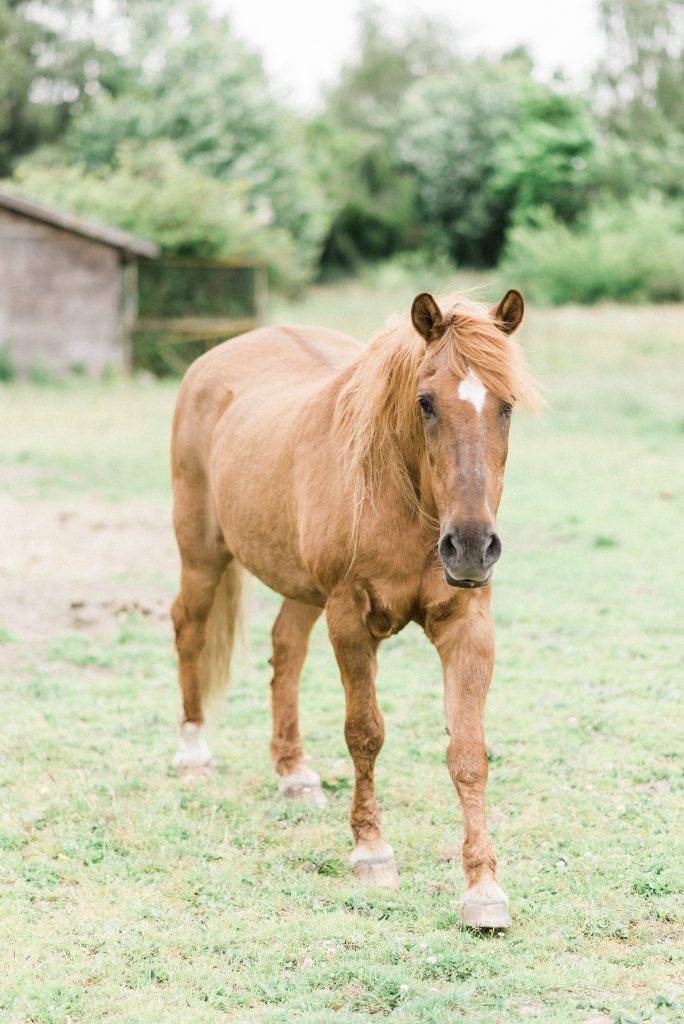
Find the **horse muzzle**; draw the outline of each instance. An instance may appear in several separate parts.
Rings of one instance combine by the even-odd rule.
[[[454,524],[443,533],[438,548],[445,570],[446,581],[451,586],[467,589],[473,589],[485,586],[490,582],[494,565],[501,555],[502,547],[500,539],[490,524]]]

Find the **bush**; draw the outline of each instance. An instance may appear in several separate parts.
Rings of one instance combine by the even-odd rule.
[[[16,368],[12,356],[10,344],[8,343],[0,347],[0,382],[6,383],[14,380],[16,376]]]
[[[311,269],[298,251],[296,242],[288,231],[272,223],[250,207],[246,185],[214,178],[182,160],[173,144],[165,140],[142,145],[124,142],[117,151],[115,166],[90,169],[78,164],[56,164],[47,152],[19,166],[9,187],[19,185],[26,194],[133,232],[158,243],[167,256],[190,258],[263,262],[268,268],[272,282],[284,288],[296,288],[310,276]]]
[[[628,303],[684,301],[684,208],[657,196],[624,204],[611,204],[593,208],[585,219],[571,227],[558,221],[548,210],[537,213],[530,222],[516,225],[509,233],[501,268],[532,300],[542,304],[583,303],[589,304],[605,299]]]

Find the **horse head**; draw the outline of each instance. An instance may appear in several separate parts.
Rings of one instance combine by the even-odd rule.
[[[516,396],[511,393],[510,344],[508,338],[522,322],[524,305],[521,293],[511,289],[486,317],[466,306],[443,313],[432,295],[422,292],[413,302],[411,317],[415,329],[425,342],[425,353],[418,367],[416,397],[423,426],[426,454],[425,472],[440,522],[438,549],[449,585],[468,589],[487,585],[503,548],[496,530],[496,516],[502,492],[510,423]]]

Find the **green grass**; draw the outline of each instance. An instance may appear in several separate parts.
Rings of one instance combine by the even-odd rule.
[[[203,786],[182,785],[172,772],[176,683],[169,624],[141,615],[120,613],[106,630],[75,629],[31,641],[0,620],[3,708],[0,729],[0,1021],[37,1024],[268,1022],[434,1024],[450,1022],[671,1022],[684,1020],[682,796],[683,792],[681,551],[684,519],[681,309],[604,309],[531,312],[522,338],[547,389],[551,407],[539,418],[515,417],[500,526],[505,546],[494,595],[498,658],[488,709],[490,823],[515,921],[507,937],[473,935],[458,926],[460,815],[446,768],[440,673],[436,657],[418,629],[408,628],[381,650],[379,688],[388,737],[377,767],[386,836],[396,848],[402,883],[398,893],[363,889],[348,875],[350,768],[342,734],[343,698],[323,624],[318,624],[302,682],[302,711],[307,750],[326,784],[330,804],[323,811],[285,805],[278,796],[268,757],[268,635],[279,601],[257,587],[248,661],[239,663],[227,707],[212,735],[221,774]],[[0,391],[0,478],[28,515],[47,504],[113,503],[120,517],[148,508],[168,532],[167,443],[175,386],[168,384],[78,381],[59,388],[10,383]],[[383,321],[404,285],[319,290],[302,307],[279,307],[278,318],[326,323],[364,334]],[[171,600],[175,564],[135,566],[130,599],[142,574]],[[70,552],[60,562],[68,578]]]

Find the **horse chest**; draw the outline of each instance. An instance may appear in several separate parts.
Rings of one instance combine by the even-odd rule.
[[[368,598],[370,607],[366,621],[371,634],[378,639],[383,639],[399,632],[413,618],[417,597],[416,588],[412,585],[397,586],[383,582],[374,581],[365,583],[364,588]]]

